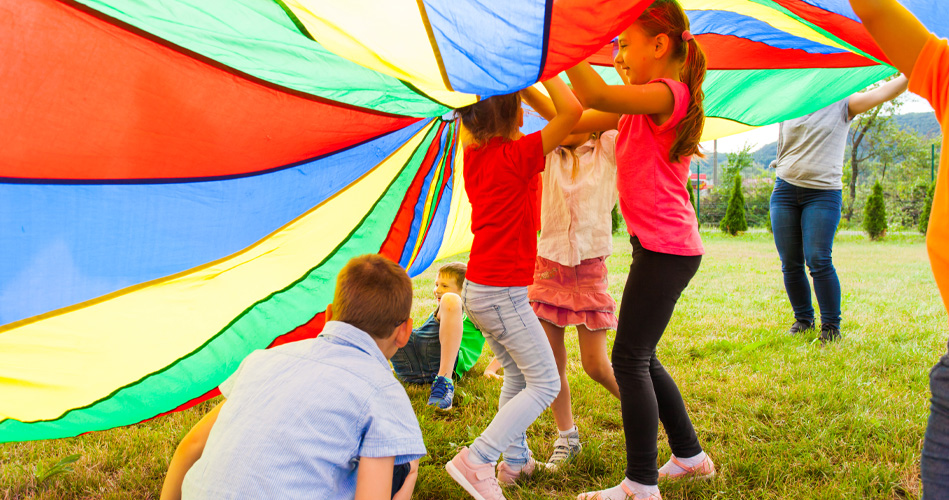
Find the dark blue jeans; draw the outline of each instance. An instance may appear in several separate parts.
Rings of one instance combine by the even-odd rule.
[[[923,446],[920,466],[921,470],[924,500],[931,500],[949,498],[949,352],[940,359],[930,372],[931,405],[930,413]]]
[[[796,319],[813,323],[815,314],[812,302],[810,286],[804,267],[806,263],[814,283],[814,288],[821,315],[821,324],[839,328],[840,323],[841,295],[840,283],[832,259],[833,240],[841,217],[842,199],[842,190],[822,190],[797,187],[777,177],[770,201],[770,214],[775,243],[781,260],[785,287]]]

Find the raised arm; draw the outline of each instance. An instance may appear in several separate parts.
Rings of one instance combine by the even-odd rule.
[[[579,120],[570,133],[586,135],[592,133],[615,129],[618,125],[619,115],[614,113],[607,113],[590,109],[584,109]],[[524,101],[549,122],[556,114],[552,101],[533,86],[521,90],[521,95]],[[566,142],[573,142],[568,138]]]
[[[896,0],[849,0],[852,8],[884,53],[896,67],[900,71],[909,78],[919,54],[930,36],[929,32],[919,20]]]
[[[210,432],[225,401],[222,401],[205,415],[186,435],[178,446],[169,465],[160,496],[160,500],[179,500],[184,477],[193,465],[202,455]]]
[[[552,151],[569,135],[579,119],[583,111],[582,107],[568,87],[557,75],[542,83],[550,96],[557,113],[541,131],[543,150],[545,155]]]
[[[556,110],[554,107],[553,102],[536,88],[532,86],[521,90],[520,95],[523,101],[540,114],[546,120],[551,121],[556,115]]]
[[[849,113],[851,120],[857,115],[867,111],[883,103],[894,99],[906,91],[908,86],[908,79],[903,74],[898,77],[889,81],[874,89],[852,95],[848,101]]]
[[[588,63],[583,62],[566,71],[573,85],[578,98],[583,106],[610,113],[621,114],[639,114],[656,115],[671,114],[674,107],[674,99],[671,91],[667,85],[658,82],[641,85],[621,85],[611,86],[606,84],[603,80]]]

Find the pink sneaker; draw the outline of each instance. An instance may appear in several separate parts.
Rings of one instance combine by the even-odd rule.
[[[686,465],[674,456],[671,457],[669,461],[659,469],[659,479],[663,480],[692,479],[690,480],[703,479],[709,479],[715,476],[716,472],[714,464],[707,455],[699,465],[692,467]]]
[[[662,500],[661,494],[658,492],[644,496],[635,494],[627,485],[622,483],[618,486],[621,488],[618,498],[625,500]],[[577,500],[614,500],[614,496],[610,493],[615,493],[616,489],[615,487],[608,490],[604,490],[593,492],[589,492],[578,495]]]
[[[476,465],[469,460],[469,451],[468,447],[463,447],[460,452],[444,466],[452,478],[477,500],[504,500],[504,496],[499,485],[498,480],[495,476],[495,469],[492,463]]]
[[[551,464],[538,462],[531,455],[527,462],[521,470],[516,472],[511,469],[506,462],[502,461],[497,470],[497,478],[499,483],[506,486],[513,485],[521,477],[526,477],[531,476],[535,471],[538,464],[545,468],[550,468]]]

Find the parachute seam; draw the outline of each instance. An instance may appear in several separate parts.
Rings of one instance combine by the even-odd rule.
[[[424,5],[423,0],[417,0],[417,3],[423,25],[425,26],[426,31],[434,56],[436,60],[443,83],[449,91],[454,91],[448,76],[442,56],[429,19]]]
[[[549,48],[549,41],[553,4],[553,0],[547,0],[545,3],[545,15],[543,37],[543,43],[540,63],[535,81],[540,81],[544,71]]]

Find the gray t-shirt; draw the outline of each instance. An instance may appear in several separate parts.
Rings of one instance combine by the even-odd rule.
[[[802,117],[782,122],[779,126],[778,150],[776,164],[777,176],[795,186],[814,189],[829,190],[842,190],[842,176],[844,155],[850,123],[849,97]]]

